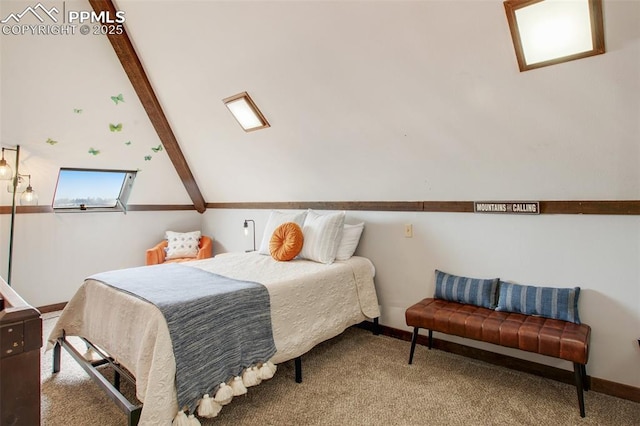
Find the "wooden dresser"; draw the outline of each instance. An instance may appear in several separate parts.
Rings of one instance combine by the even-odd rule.
[[[42,321],[40,312],[26,303],[1,277],[0,279],[0,426],[25,426],[40,425],[40,349],[42,345]]]

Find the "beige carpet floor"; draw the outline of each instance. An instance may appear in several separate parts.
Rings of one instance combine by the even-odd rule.
[[[590,391],[585,394],[586,418],[579,417],[576,392],[573,386],[488,364],[448,353],[419,346],[416,350],[413,366],[407,364],[410,343],[385,336],[375,336],[363,329],[351,328],[341,335],[316,347],[303,357],[303,383],[295,384],[293,361],[281,364],[274,378],[256,387],[250,387],[247,395],[235,398],[216,418],[202,421],[203,425],[506,425],[640,425],[640,404]],[[62,370],[53,376],[51,372],[52,351],[44,353],[42,360],[42,424],[50,426],[73,425],[127,425],[126,418],[63,349]],[[44,322],[45,340],[57,317],[50,314]],[[132,394],[132,386],[123,386],[125,393]]]

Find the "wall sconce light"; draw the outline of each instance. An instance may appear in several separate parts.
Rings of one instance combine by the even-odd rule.
[[[0,159],[0,180],[10,180],[12,181],[8,188],[12,194],[12,205],[10,227],[7,279],[6,282],[11,286],[12,259],[16,205],[16,193],[19,193],[18,188],[22,178],[28,177],[29,184],[20,197],[21,205],[37,205],[38,199],[31,185],[30,180],[31,175],[20,175],[19,168],[20,147],[18,144],[15,148],[2,148],[2,156]],[[15,164],[15,175],[5,159],[5,151],[13,151],[16,153]]]
[[[254,220],[246,219],[244,221],[244,230],[245,236],[248,236],[248,230],[249,232],[248,226],[248,222],[252,222],[253,238],[253,250],[246,250],[246,252],[256,251],[255,236],[255,224]]]
[[[270,127],[270,125],[253,101],[247,92],[242,92],[242,93],[223,99],[223,101],[234,117],[245,131],[248,132],[264,128]]]
[[[602,5],[602,0],[506,0],[504,5],[520,71],[524,71],[596,55],[605,53]]]

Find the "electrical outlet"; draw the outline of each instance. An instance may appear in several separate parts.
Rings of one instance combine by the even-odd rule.
[[[404,235],[407,238],[412,238],[413,235],[412,224],[405,224]]]

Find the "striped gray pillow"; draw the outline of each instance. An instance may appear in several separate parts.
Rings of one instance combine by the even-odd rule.
[[[580,324],[578,309],[578,300],[580,292],[580,287],[568,288],[559,288],[528,286],[502,282],[500,286],[497,311],[502,311],[541,316],[547,318],[558,319],[578,324]]]
[[[496,308],[497,296],[498,278],[487,279],[470,278],[449,274],[435,269],[435,298],[484,307],[491,309]]]

